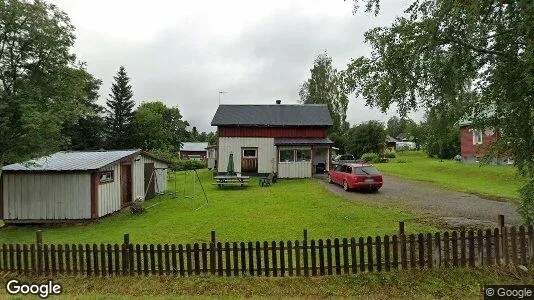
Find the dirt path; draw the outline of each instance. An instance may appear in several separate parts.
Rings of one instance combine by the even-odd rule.
[[[517,212],[517,205],[509,202],[503,202],[485,199],[475,195],[443,189],[433,184],[415,181],[411,181],[389,176],[384,176],[384,185],[377,193],[361,192],[356,191],[346,192],[339,186],[334,184],[328,184],[325,179],[319,179],[330,191],[343,196],[350,200],[363,201],[379,206],[394,207],[410,211],[438,216],[442,218],[449,226],[454,227],[465,225],[497,226],[497,217],[500,213],[504,215],[506,224],[513,225],[518,225],[522,222]]]

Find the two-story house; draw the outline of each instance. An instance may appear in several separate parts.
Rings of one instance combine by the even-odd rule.
[[[473,128],[471,122],[467,121],[462,121],[460,124],[461,161],[468,163],[474,163],[479,161],[482,157],[486,156],[488,148],[491,144],[499,139],[500,133],[491,128],[487,128],[484,130]],[[491,157],[491,163],[496,164],[513,164],[513,159],[506,155],[501,155],[496,157]]]
[[[333,143],[328,137],[327,129],[332,125],[332,120],[326,105],[313,104],[309,105],[301,105],[297,104],[285,105],[278,100],[275,105],[220,105],[210,125],[218,127],[218,140],[217,149],[218,155],[217,168],[220,173],[224,173],[227,167],[230,154],[233,154],[235,172],[266,174],[272,172],[277,173],[279,178],[309,178],[315,172],[329,169],[331,162],[331,150]]]

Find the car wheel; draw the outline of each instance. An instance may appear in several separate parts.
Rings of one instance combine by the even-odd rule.
[[[346,181],[343,181],[343,188],[345,191],[349,191],[349,189],[348,185]]]
[[[330,175],[328,175],[327,178],[327,182],[329,183],[333,183],[333,182]]]

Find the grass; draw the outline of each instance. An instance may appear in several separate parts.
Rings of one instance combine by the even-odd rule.
[[[424,152],[398,152],[396,158],[391,159],[389,163],[378,164],[377,168],[385,174],[408,179],[431,182],[445,188],[474,194],[493,199],[500,200],[519,201],[519,196],[518,188],[526,181],[516,173],[516,168],[508,166],[469,164],[462,163],[452,160],[443,160],[428,158]]]
[[[282,180],[268,187],[258,187],[258,179],[251,180],[250,186],[245,189],[229,189],[220,190],[211,184],[211,173],[205,170],[199,172],[210,203],[204,206],[204,199],[198,185],[196,185],[196,199],[183,199],[184,175],[177,175],[179,198],[172,198],[167,194],[145,202],[146,206],[152,206],[142,215],[133,215],[127,210],[89,224],[73,226],[48,227],[30,226],[8,226],[0,229],[0,243],[30,243],[34,241],[36,229],[42,229],[45,243],[120,243],[124,233],[129,233],[132,243],[173,243],[210,242],[210,230],[216,230],[218,240],[223,241],[289,240],[302,239],[302,232],[304,228],[308,229],[308,239],[393,234],[398,230],[398,222],[406,219],[406,230],[413,232],[427,232],[437,230],[432,226],[417,222],[419,215],[392,209],[378,208],[370,205],[347,200],[328,191],[316,179]],[[191,176],[189,176],[186,194],[192,194]],[[173,188],[175,184],[172,174],[168,187]]]
[[[438,298],[459,299],[483,299],[482,286],[488,284],[534,284],[534,271],[523,272],[510,268],[493,268],[411,270],[383,273],[363,273],[347,276],[302,277],[281,278],[241,277],[234,278],[205,276],[185,277],[158,276],[93,278],[70,276],[56,276],[53,281],[62,285],[63,293],[61,298],[92,299],[128,299],[132,297],[167,299],[182,297],[219,298],[333,298],[388,299],[434,299]],[[48,277],[22,277],[16,278],[24,282],[47,283]],[[0,298],[7,298],[6,289],[0,289]],[[9,278],[0,278],[0,282],[4,287]]]

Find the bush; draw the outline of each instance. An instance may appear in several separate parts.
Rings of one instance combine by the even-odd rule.
[[[361,160],[362,160],[367,163],[376,163],[380,162],[379,155],[375,153],[365,153],[361,156]]]
[[[174,170],[191,170],[207,168],[207,166],[206,162],[194,160],[177,160],[173,162],[174,166]]]
[[[384,157],[388,158],[392,159],[390,158],[395,158],[396,156],[395,152],[386,152],[384,155]]]
[[[521,202],[519,206],[518,211],[527,225],[531,225],[534,224],[534,179],[530,179],[525,185],[520,188],[520,192]]]

